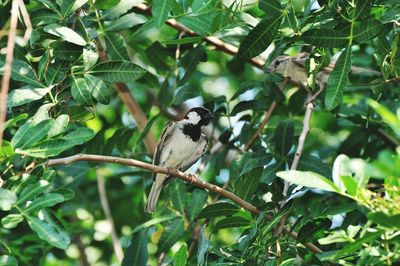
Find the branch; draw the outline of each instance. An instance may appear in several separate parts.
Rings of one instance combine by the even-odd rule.
[[[4,72],[1,84],[0,103],[0,146],[1,148],[3,137],[3,133],[4,123],[6,118],[7,104],[7,96],[9,88],[13,58],[14,47],[15,45],[16,31],[18,20],[18,0],[13,0],[12,4],[11,13],[11,19],[9,32],[6,50],[6,55],[4,68]]]
[[[128,159],[116,157],[86,154],[78,154],[68,157],[48,160],[47,164],[48,166],[63,165],[67,165],[77,161],[88,161],[112,163],[122,164],[149,170],[155,173],[160,173],[173,176],[183,180],[196,186],[221,195],[231,200],[252,213],[257,215],[261,212],[255,206],[245,201],[234,194],[217,186],[204,181],[199,178],[193,179],[193,177],[175,169],[158,166],[133,159]],[[312,243],[304,243],[305,246],[311,251],[315,253],[322,253],[322,251]],[[297,238],[297,233],[285,229],[284,231],[294,238]],[[265,218],[267,220],[271,220],[274,218],[270,215],[266,213]]]
[[[120,263],[122,262],[123,258],[123,251],[116,231],[115,226],[111,212],[107,197],[104,177],[97,170],[97,182],[99,194],[101,205],[107,221],[108,221],[111,227],[111,235],[114,251],[117,258]]]

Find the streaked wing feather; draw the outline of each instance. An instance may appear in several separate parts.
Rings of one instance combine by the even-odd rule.
[[[166,141],[165,141],[168,137],[169,134],[171,134],[173,128],[174,122],[170,121],[171,122],[168,122],[162,132],[157,145],[156,148],[153,159],[153,164],[155,165],[159,165],[160,161],[161,154],[163,149],[163,147]],[[156,173],[153,173],[153,180],[155,179],[156,175]]]

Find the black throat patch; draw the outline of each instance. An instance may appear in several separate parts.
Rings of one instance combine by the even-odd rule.
[[[201,129],[200,125],[186,124],[183,127],[183,132],[186,136],[190,137],[194,142],[198,141],[201,135]]]

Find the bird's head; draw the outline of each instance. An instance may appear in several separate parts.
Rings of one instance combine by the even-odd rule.
[[[208,109],[201,107],[194,107],[196,108],[191,108],[186,114],[185,118],[183,119],[187,120],[187,122],[191,124],[196,125],[204,126],[209,124],[214,117],[214,116]]]

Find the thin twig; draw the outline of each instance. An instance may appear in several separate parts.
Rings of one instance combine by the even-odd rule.
[[[13,0],[12,4],[11,13],[11,19],[6,50],[6,55],[4,68],[4,72],[1,84],[0,103],[0,146],[1,148],[3,137],[3,133],[4,123],[6,118],[7,104],[7,96],[9,88],[12,67],[14,47],[15,45],[16,31],[18,19],[18,0]]]
[[[107,221],[110,224],[111,228],[111,235],[114,251],[115,254],[119,262],[121,263],[123,258],[123,252],[122,247],[117,234],[115,226],[110,208],[107,197],[105,182],[103,175],[97,171],[97,182],[99,194],[101,205]]]
[[[199,178],[193,179],[193,177],[175,169],[168,168],[155,165],[132,159],[128,159],[116,157],[86,154],[78,154],[68,157],[48,160],[47,164],[48,166],[63,165],[67,165],[77,161],[88,161],[112,163],[127,165],[149,170],[156,173],[160,173],[176,177],[196,186],[221,195],[229,199],[256,215],[260,213],[260,210],[253,205],[245,201],[234,194],[215,185],[204,181]],[[312,243],[305,243],[304,245],[311,251],[314,253],[322,253],[322,251]],[[297,237],[297,233],[284,229],[289,235],[295,238]],[[270,221],[273,217],[266,213],[265,219]]]
[[[29,14],[28,13],[25,5],[23,1],[24,0],[18,0],[19,6],[26,28],[24,36],[24,41],[26,44],[29,40],[31,36],[32,30],[32,26]]]

